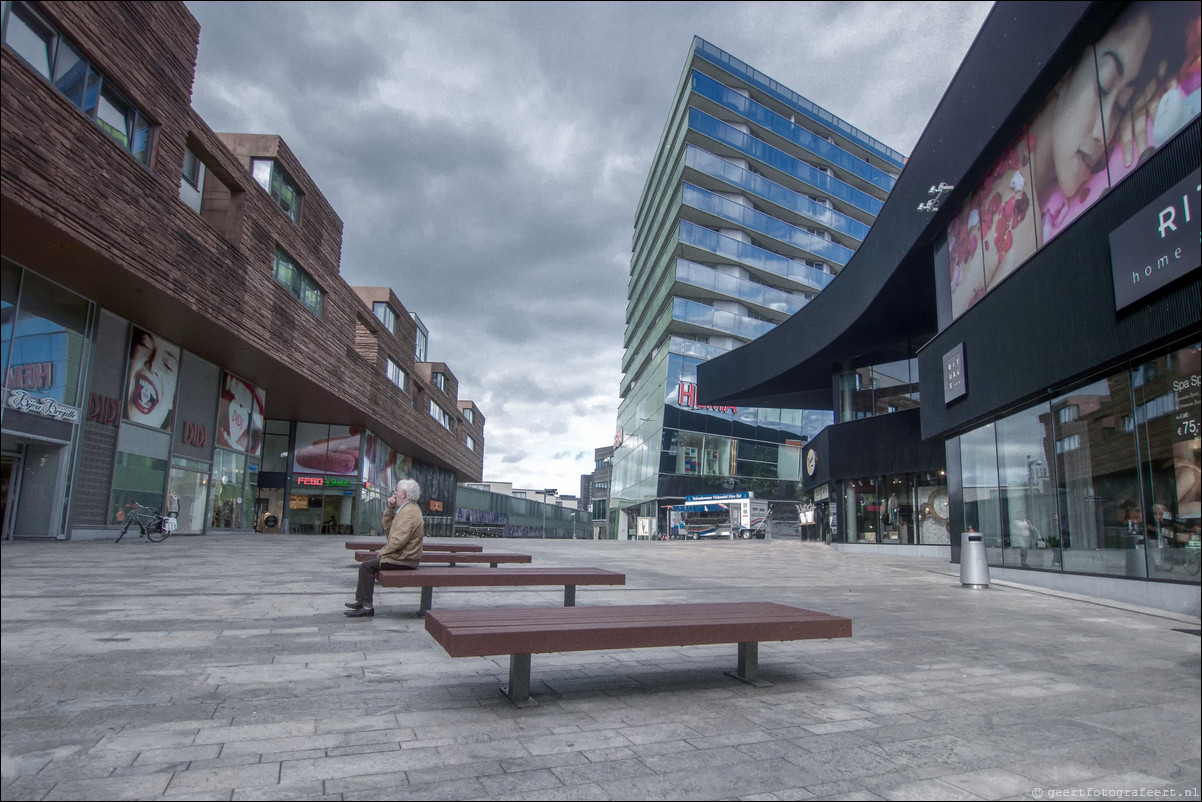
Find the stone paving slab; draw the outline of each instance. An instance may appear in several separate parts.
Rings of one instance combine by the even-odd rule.
[[[355,568],[338,537],[220,536],[171,538],[163,544],[17,542],[0,545],[2,646],[0,791],[5,799],[457,799],[1050,799],[1154,795],[1197,798],[1202,765],[1199,620],[999,582],[980,592],[960,587],[957,568],[937,559],[839,552],[819,544],[777,541],[713,542],[519,541],[538,566],[599,566],[627,574],[626,586],[578,588],[578,605],[771,600],[853,619],[852,639],[760,644],[760,674],[775,685],[756,689],[723,675],[735,667],[735,645],[534,655],[531,680],[538,707],[518,710],[498,693],[508,676],[508,657],[451,659],[425,632],[416,591],[379,589],[375,619],[348,619],[341,613],[354,588]],[[435,604],[446,609],[563,604],[557,589],[441,589]]]

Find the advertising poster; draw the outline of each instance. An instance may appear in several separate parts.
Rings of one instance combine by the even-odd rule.
[[[260,457],[262,453],[264,425],[265,399],[265,389],[254,387],[254,404],[251,411],[248,450],[248,454],[252,457]]]
[[[251,384],[229,373],[224,373],[222,379],[222,388],[217,427],[217,443],[219,447],[246,453],[248,449],[252,413],[255,402],[254,389]]]
[[[127,387],[124,415],[131,422],[159,429],[168,430],[172,427],[174,406],[180,366],[180,347],[142,329],[135,327],[131,341],[127,379]]]
[[[1134,171],[1200,113],[1202,74],[1202,12],[1198,4],[1181,2],[1139,2],[1131,5],[1059,80],[1023,134],[1002,157],[948,229],[953,317],[958,317],[1045,244],[1051,241],[1116,185]],[[983,262],[983,284],[978,284],[974,261],[979,254]]]
[[[318,473],[354,476],[359,475],[361,429],[357,427],[304,423],[298,423],[293,471],[301,473]]]

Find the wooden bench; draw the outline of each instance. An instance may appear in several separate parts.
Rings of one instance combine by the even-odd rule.
[[[501,563],[532,563],[531,555],[517,554],[481,553],[429,552],[423,549],[420,559],[421,564],[449,564],[453,566],[464,563],[488,563],[492,568],[496,568]],[[360,551],[355,554],[356,562],[363,562],[376,556],[378,552],[370,551]]]
[[[499,587],[564,585],[564,607],[574,607],[577,585],[625,585],[625,574],[598,568],[572,568],[528,567],[497,569],[469,568],[422,568],[415,570],[388,570],[379,572],[377,579],[381,586],[395,588],[421,588],[421,598],[418,615],[422,616],[432,609],[433,588],[438,587]]]
[[[519,708],[537,704],[530,696],[530,660],[533,653],[738,643],[738,671],[725,673],[758,687],[771,685],[758,677],[758,642],[851,637],[852,623],[850,619],[774,603],[752,602],[622,606],[431,611],[426,618],[426,630],[454,657],[510,654],[509,684],[501,690]]]
[[[479,545],[463,544],[445,544],[423,541],[423,551],[458,552],[483,552],[483,547]],[[356,550],[377,551],[385,545],[386,541],[347,541],[344,546],[350,550]]]

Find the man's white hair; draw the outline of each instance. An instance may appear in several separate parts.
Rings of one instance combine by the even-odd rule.
[[[414,479],[401,479],[397,484],[397,490],[405,494],[406,498],[410,501],[416,502],[420,500],[421,496],[421,490],[420,486]]]

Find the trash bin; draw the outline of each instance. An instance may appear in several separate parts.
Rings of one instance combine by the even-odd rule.
[[[961,534],[960,573],[962,586],[975,589],[989,588],[989,571],[983,538],[981,534],[973,532],[967,532]]]

